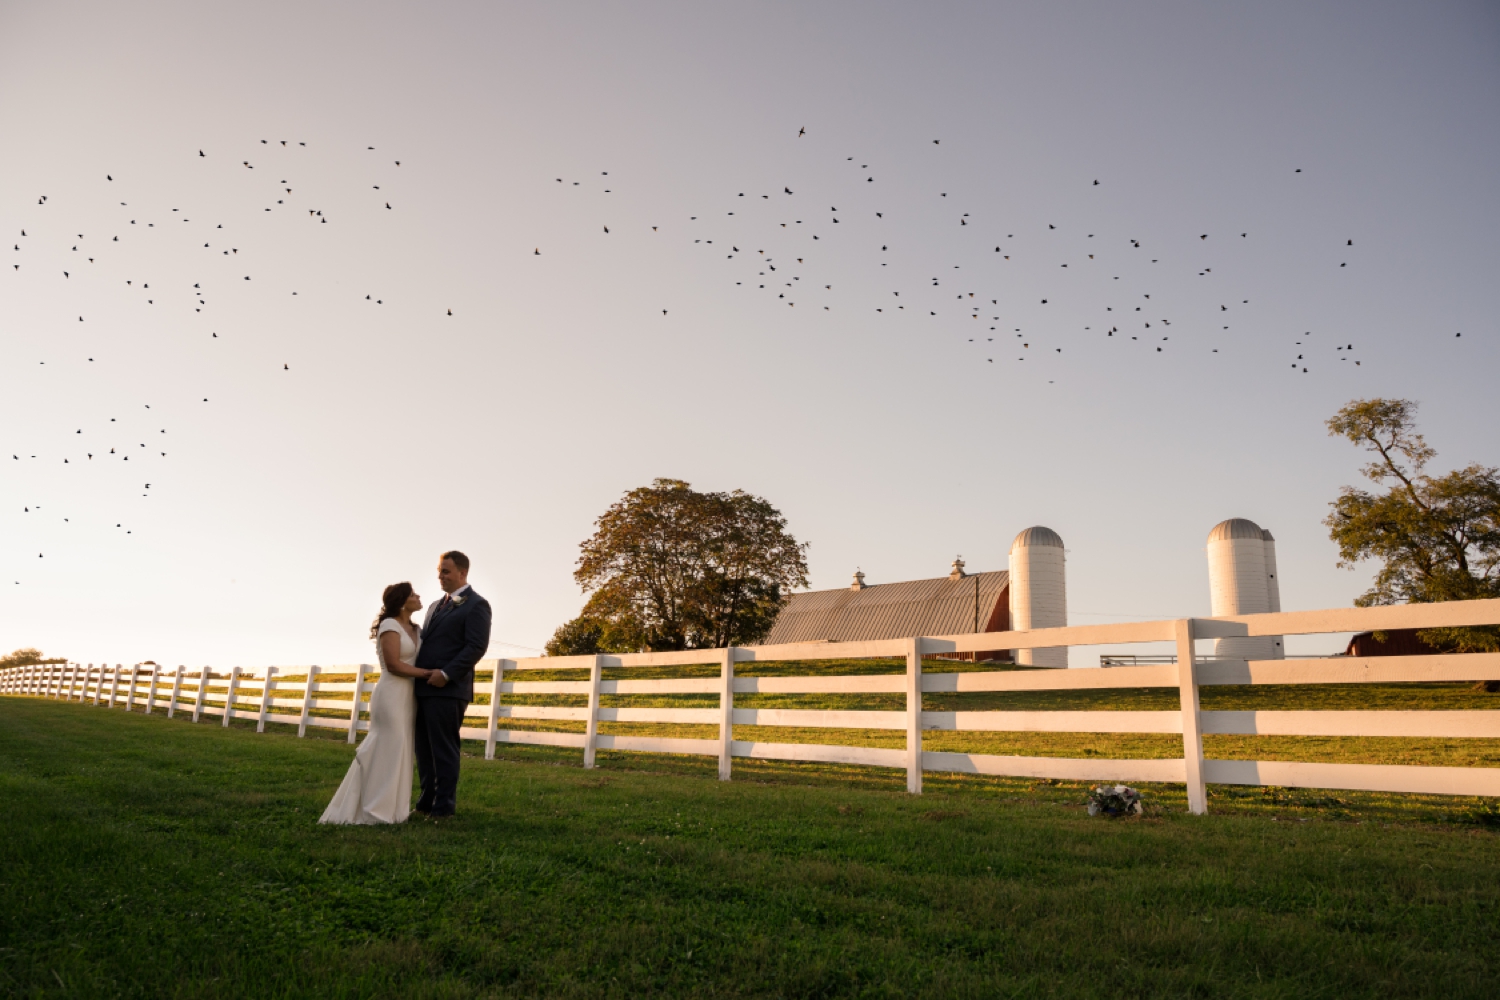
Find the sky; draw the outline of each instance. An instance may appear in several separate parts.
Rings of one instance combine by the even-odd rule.
[[[438,552],[459,547],[495,613],[493,655],[532,655],[584,602],[571,571],[596,518],[627,491],[663,476],[768,498],[807,550],[813,589],[941,576],[959,554],[972,571],[1003,569],[1015,534],[1040,523],[1065,538],[1072,624],[1209,614],[1206,534],[1221,519],[1246,516],[1275,533],[1286,610],[1346,606],[1369,584],[1370,566],[1342,570],[1322,519],[1364,457],[1322,423],[1352,398],[1412,398],[1440,470],[1498,463],[1500,62],[1500,9],[1491,3],[343,4],[304,2],[245,5],[0,2],[0,225],[9,259],[0,276],[0,458],[0,647],[34,646],[75,660],[256,666],[369,661],[367,631],[385,584],[408,579],[431,598]],[[1307,638],[1288,649],[1320,653],[1338,642]]]

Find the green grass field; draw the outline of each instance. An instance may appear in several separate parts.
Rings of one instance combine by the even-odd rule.
[[[1493,804],[1474,800],[1212,787],[1209,817],[1185,814],[1180,787],[1146,788],[1155,809],[1145,820],[1109,821],[1085,816],[1082,785],[928,774],[924,796],[906,796],[901,773],[880,770],[737,761],[735,782],[712,781],[713,760],[601,753],[599,769],[582,771],[578,752],[504,746],[496,761],[466,758],[457,820],[389,828],[324,828],[315,823],[353,754],[336,732],[308,739],[31,699],[0,698],[0,991],[9,996],[355,997],[602,996],[898,996],[1493,997],[1500,912],[1500,843]],[[1445,707],[1468,707],[1463,688],[1430,695]]]

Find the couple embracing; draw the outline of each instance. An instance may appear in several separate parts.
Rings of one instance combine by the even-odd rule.
[[[473,698],[473,668],[488,649],[491,625],[491,605],[468,586],[469,559],[456,549],[440,556],[438,579],[445,596],[427,613],[419,629],[411,617],[424,606],[410,583],[396,583],[384,589],[381,612],[372,627],[382,674],[369,699],[370,727],[343,781],[319,822],[336,824],[404,823],[411,812],[413,757],[420,777],[420,796],[414,809],[435,819],[454,815],[460,760],[460,732],[465,711]]]

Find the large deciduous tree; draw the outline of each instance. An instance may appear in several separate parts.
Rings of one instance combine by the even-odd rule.
[[[1351,568],[1366,559],[1381,563],[1372,587],[1354,602],[1359,606],[1418,603],[1500,597],[1500,469],[1473,464],[1436,477],[1424,471],[1436,453],[1416,430],[1414,402],[1379,398],[1352,401],[1326,422],[1330,435],[1344,437],[1376,456],[1361,471],[1379,490],[1344,487],[1324,522],[1340,551],[1340,565]],[[1437,648],[1458,651],[1500,651],[1500,630],[1488,627],[1423,630],[1419,637]]]
[[[787,532],[785,517],[767,501],[739,490],[729,493],[701,493],[680,479],[656,479],[651,486],[631,490],[598,519],[594,535],[582,543],[575,579],[590,597],[581,615],[559,628],[547,648],[550,655],[647,650],[676,650],[753,644],[766,636],[791,589],[807,586],[806,547]]]

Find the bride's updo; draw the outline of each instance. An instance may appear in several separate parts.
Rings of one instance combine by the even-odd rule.
[[[400,582],[389,586],[384,589],[382,596],[382,608],[371,626],[370,635],[372,639],[377,637],[381,623],[388,619],[399,617],[402,609],[413,592],[413,585],[409,582]]]

